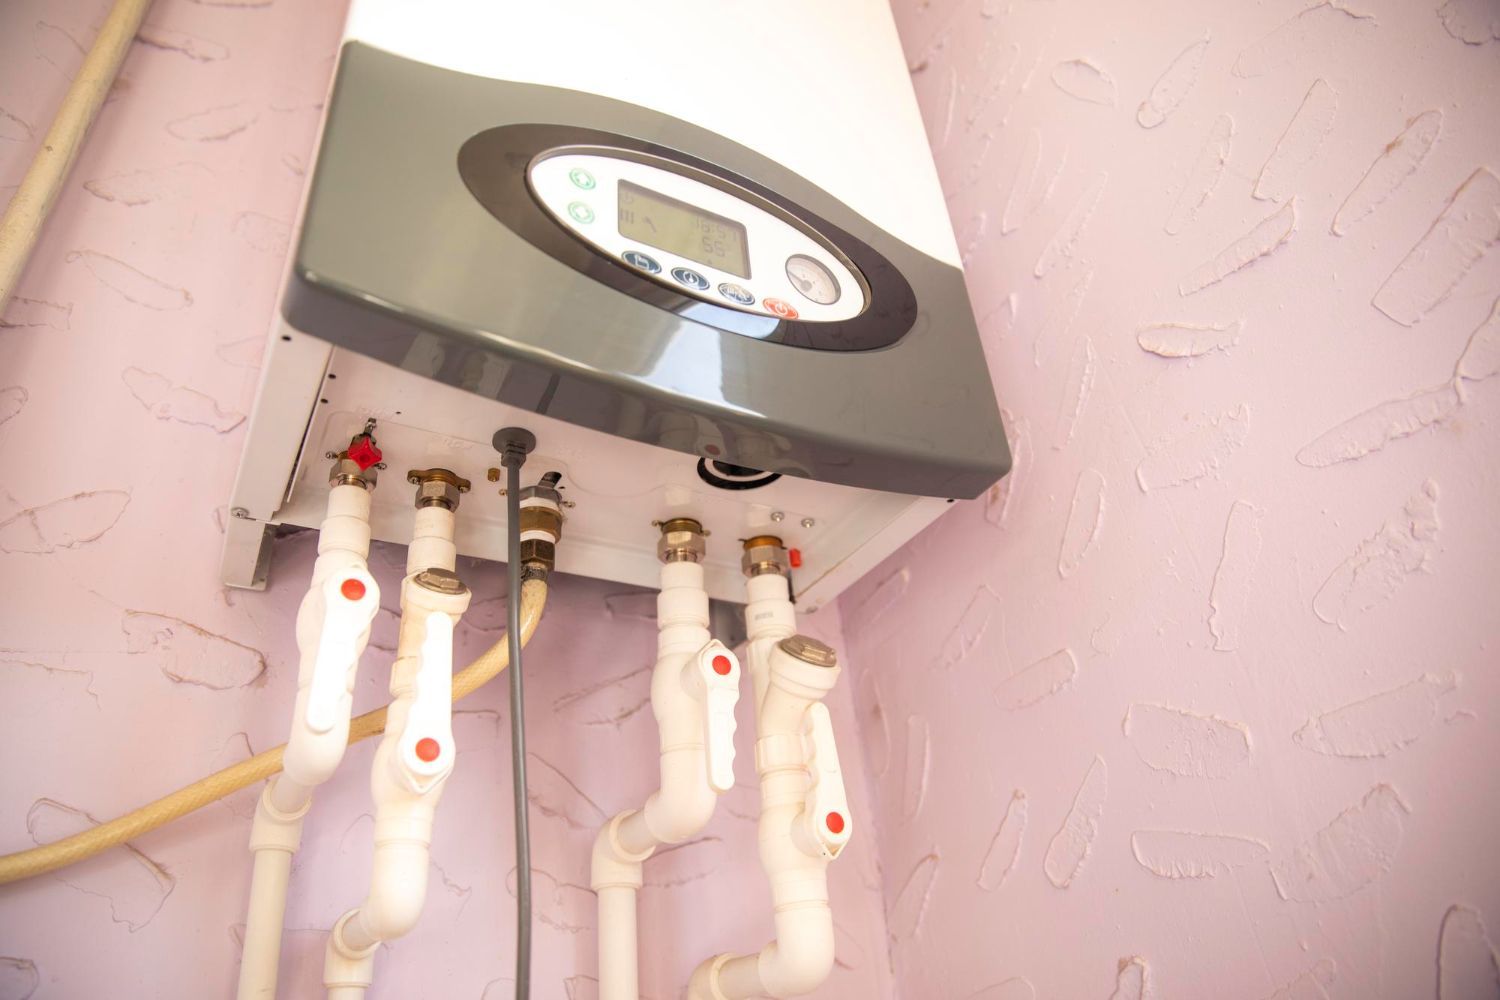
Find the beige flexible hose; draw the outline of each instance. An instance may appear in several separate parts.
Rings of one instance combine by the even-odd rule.
[[[59,841],[0,857],[0,884],[6,884],[62,868],[126,842],[281,771],[284,744],[222,770],[129,813]],[[510,663],[506,636],[501,639],[453,677],[453,701],[460,700],[499,674]],[[521,596],[521,645],[529,643],[545,607],[548,589],[544,579],[531,579],[523,582]],[[352,719],[348,741],[351,745],[384,731],[387,709],[383,707]]]
[[[3,312],[89,130],[147,13],[151,0],[116,0],[65,97],[23,180],[0,217],[0,312]]]

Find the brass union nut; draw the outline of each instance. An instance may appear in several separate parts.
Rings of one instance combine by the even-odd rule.
[[[706,535],[700,522],[689,518],[673,518],[660,523],[661,534],[657,547],[658,558],[664,563],[683,561],[697,563],[702,561],[706,554]]]
[[[769,573],[775,573],[785,576],[788,572],[788,556],[781,539],[775,536],[761,535],[743,540],[742,570],[745,576],[752,577]]]
[[[555,564],[555,556],[556,546],[554,542],[542,539],[523,539],[520,544],[520,560],[523,566],[529,564],[543,564],[550,570]]]
[[[344,485],[358,485],[368,490],[373,489],[376,483],[378,470],[375,464],[362,470],[358,463],[348,457],[347,452],[340,452],[331,464],[329,472],[329,487]]]
[[[424,470],[412,470],[407,473],[407,481],[417,486],[414,502],[417,509],[432,506],[441,506],[452,512],[458,508],[460,495],[469,491],[470,482],[445,469],[426,469]]]

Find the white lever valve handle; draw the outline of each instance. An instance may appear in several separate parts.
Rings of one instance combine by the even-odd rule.
[[[423,792],[451,770],[456,754],[451,725],[453,620],[446,612],[428,612],[425,621],[425,635],[419,652],[420,660],[415,681],[415,692],[398,745],[398,765],[406,782],[414,791]]]
[[[341,720],[347,721],[351,713],[355,668],[372,622],[379,608],[379,588],[366,569],[360,567],[332,575],[322,584],[323,614],[306,707],[306,726],[318,734],[330,732]]]
[[[852,824],[829,712],[824,703],[816,702],[808,707],[804,720],[804,732],[810,781],[805,801],[804,815],[810,837],[824,858],[836,858],[850,839]]]
[[[735,754],[734,735],[736,730],[735,709],[739,695],[740,667],[737,659],[727,647],[716,640],[706,645],[696,656],[696,665],[704,699],[704,738],[709,784],[715,791],[721,793],[729,791],[735,783],[733,767]]]

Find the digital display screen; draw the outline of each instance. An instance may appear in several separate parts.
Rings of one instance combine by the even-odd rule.
[[[618,181],[618,232],[623,236],[744,278],[750,278],[746,228],[742,224],[623,180]]]

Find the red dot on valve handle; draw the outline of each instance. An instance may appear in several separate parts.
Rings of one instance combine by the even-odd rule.
[[[826,824],[829,830],[834,834],[838,834],[842,833],[845,827],[845,821],[841,814],[837,812],[830,812],[826,818]]]
[[[417,757],[424,762],[433,762],[439,757],[441,750],[440,744],[434,738],[423,738],[417,742],[415,749]]]
[[[342,582],[341,589],[342,596],[351,601],[357,601],[363,598],[366,592],[365,584],[360,580],[356,578],[349,578]]]
[[[714,671],[721,676],[726,676],[732,671],[732,664],[728,657],[723,655],[719,655],[714,657],[712,664]]]

